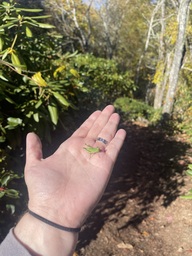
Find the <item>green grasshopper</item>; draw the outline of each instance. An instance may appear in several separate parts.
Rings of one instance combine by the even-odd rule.
[[[93,147],[89,145],[86,144],[86,147],[84,147],[85,150],[92,155],[93,154],[99,153],[101,150],[99,147]]]

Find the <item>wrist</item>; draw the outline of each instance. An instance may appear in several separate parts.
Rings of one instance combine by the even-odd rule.
[[[32,255],[36,256],[40,255],[45,256],[60,256],[60,255],[64,256],[68,256],[72,255],[75,249],[78,239],[78,233],[72,233],[60,230],[48,225],[41,221],[26,213],[21,219],[14,229],[14,233],[16,237],[19,241]]]

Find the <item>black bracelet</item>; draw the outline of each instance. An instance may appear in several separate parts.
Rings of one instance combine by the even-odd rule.
[[[29,209],[28,208],[28,213],[39,220],[51,226],[64,231],[77,233],[81,231],[81,228],[72,228],[63,226],[53,222],[35,213]]]

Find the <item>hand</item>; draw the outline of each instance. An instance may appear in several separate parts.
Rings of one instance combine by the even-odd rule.
[[[117,131],[117,127],[119,123],[119,115],[114,112],[114,107],[109,105],[102,111],[97,111],[92,114],[70,138],[60,145],[54,154],[43,160],[42,151],[42,146],[38,136],[33,133],[28,133],[27,139],[25,177],[29,195],[29,201],[28,206],[30,210],[43,217],[62,226],[74,228],[81,227],[86,219],[101,197],[109,180],[113,166],[126,136],[125,130],[121,129]],[[14,229],[14,233],[16,237],[31,254],[35,256],[43,255],[50,256],[72,256],[78,239],[78,234],[69,232],[62,231],[43,222],[26,213],[21,219]],[[91,155],[83,148],[87,145],[100,148],[100,152]],[[96,139],[100,137],[104,139],[109,143],[106,144]]]
[[[119,115],[114,113],[114,107],[109,105],[102,111],[97,111],[93,113],[69,139],[62,143],[55,153],[46,159],[42,159],[42,147],[39,138],[33,133],[28,134],[27,139],[26,164],[25,171],[25,180],[28,188],[29,198],[29,209],[46,218],[61,225],[71,227],[80,227],[95,206],[102,195],[109,179],[114,164],[125,137],[125,131],[121,129],[116,132],[119,121]],[[100,148],[101,152],[91,155],[84,149],[85,144]],[[109,142],[106,145],[96,139],[100,136]]]

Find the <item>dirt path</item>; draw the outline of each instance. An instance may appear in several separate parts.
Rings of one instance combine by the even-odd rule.
[[[87,222],[85,227],[80,236],[80,241],[78,246],[77,255],[84,256],[155,256],[192,256],[192,201],[184,200],[178,196],[192,188],[192,182],[190,178],[186,176],[184,172],[188,163],[191,161],[192,150],[185,140],[184,136],[168,136],[161,132],[137,125],[129,124],[124,124],[124,127],[127,131],[127,137],[113,173],[112,177],[105,194],[99,205]]]

